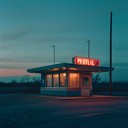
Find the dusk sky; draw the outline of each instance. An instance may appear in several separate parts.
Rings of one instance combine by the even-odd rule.
[[[28,73],[25,71],[29,68],[31,68],[53,64],[53,49],[51,45],[56,45],[56,63],[60,63],[64,62],[71,63],[74,56],[88,56],[87,45],[87,40],[90,40],[91,48],[91,58],[98,58],[101,62],[101,66],[109,66],[109,38],[110,12],[113,11],[113,67],[115,68],[113,74],[113,81],[128,81],[128,21],[128,0],[0,0],[0,81],[5,81],[7,77],[23,76]],[[103,77],[103,80],[108,80],[108,77]]]

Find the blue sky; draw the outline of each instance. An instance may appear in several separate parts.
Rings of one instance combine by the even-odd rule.
[[[99,58],[101,61],[101,66],[109,66],[109,31],[110,11],[114,12],[113,13],[113,65],[115,69],[113,73],[113,81],[127,81],[128,61],[128,21],[127,8],[128,2],[127,0],[0,0],[0,65],[0,81],[5,80],[3,77],[16,76],[21,76],[27,74],[26,69],[41,66],[53,64],[53,50],[50,46],[54,44],[56,47],[56,63],[67,62],[71,62],[73,56],[87,56],[87,45],[86,41],[89,40],[91,41],[91,58]],[[108,80],[108,78],[106,77],[102,79]]]

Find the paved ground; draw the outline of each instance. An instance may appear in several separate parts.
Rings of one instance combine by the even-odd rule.
[[[96,96],[92,98],[72,98],[66,99],[55,97],[57,98],[47,97],[43,97],[39,95],[16,94],[3,94],[1,95],[0,96],[0,128],[128,128],[128,98],[114,97],[115,98],[109,97],[104,97]]]

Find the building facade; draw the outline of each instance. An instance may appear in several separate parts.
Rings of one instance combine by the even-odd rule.
[[[102,72],[108,72],[114,69],[112,68],[99,66],[99,60],[95,59],[90,59],[78,57],[74,57],[76,58],[73,58],[73,63],[63,63],[57,64],[41,67],[29,69],[27,71],[31,73],[40,73],[41,75],[41,84],[40,91],[41,95],[56,96],[92,96],[92,75],[93,73]]]

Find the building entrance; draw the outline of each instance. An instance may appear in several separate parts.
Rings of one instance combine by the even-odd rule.
[[[83,80],[81,88],[81,96],[90,96],[90,92],[91,82],[91,76],[87,75],[85,75],[84,77],[83,75]]]

